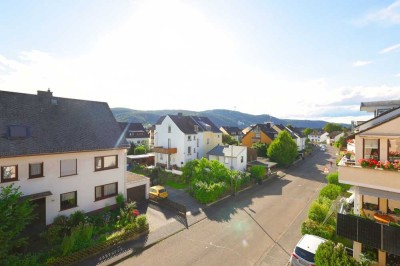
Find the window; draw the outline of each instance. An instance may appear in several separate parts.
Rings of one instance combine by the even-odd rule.
[[[241,155],[241,163],[243,163],[244,159],[243,155],[242,157]]]
[[[193,152],[196,153],[196,149],[194,147]]]
[[[67,160],[61,160],[60,163],[60,175],[61,177],[65,176],[76,175],[77,173],[77,159],[69,159]]]
[[[118,191],[118,182],[114,183],[98,186],[95,187],[95,200],[99,200],[111,197],[116,196]]]
[[[8,137],[11,139],[22,139],[26,138],[30,136],[30,132],[29,127],[20,125],[9,125],[8,128]]]
[[[229,161],[228,156],[227,158],[226,156],[224,160],[226,165],[227,163],[228,165]]]
[[[171,127],[172,126],[168,125],[168,133],[171,133]]]
[[[364,155],[363,157],[367,159],[371,158],[374,159],[379,160],[379,139],[364,139]]]
[[[388,160],[393,162],[395,160],[400,160],[400,139],[389,139],[388,142]]]
[[[196,136],[193,136],[193,140],[196,140]]]
[[[111,156],[107,156],[95,157],[95,171],[99,171],[104,170],[117,168],[118,166],[118,157],[117,155],[113,155]]]
[[[159,156],[160,160],[163,160],[163,154],[162,153],[158,154],[161,156]]]
[[[255,136],[256,138],[260,138],[260,133],[256,133]]]
[[[34,178],[43,177],[43,163],[36,163],[32,164],[29,164],[29,178]]]
[[[14,165],[10,166],[2,166],[1,169],[1,181],[2,183],[7,182],[17,181],[18,179],[18,167],[17,165]]]
[[[211,139],[207,138],[207,146],[209,144],[210,140]]]
[[[197,132],[198,132],[198,125],[194,125],[194,131]]]
[[[191,137],[192,136],[188,135],[188,141],[191,141]]]
[[[188,150],[188,155],[191,155],[191,147],[189,145]]]
[[[60,210],[64,210],[72,208],[77,207],[77,191],[72,191],[74,192],[71,192],[60,194]]]
[[[140,141],[138,139],[137,144],[140,144]]]
[[[375,210],[379,210],[379,198],[371,196],[365,195],[363,195],[362,198],[363,209],[377,211]]]

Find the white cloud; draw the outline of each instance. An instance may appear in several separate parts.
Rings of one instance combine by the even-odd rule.
[[[394,76],[399,77],[400,77],[400,73],[399,73]]]
[[[366,23],[377,23],[381,24],[386,25],[400,24],[400,0],[397,0],[388,6],[379,10],[370,13],[365,16],[364,21]]]
[[[362,67],[368,65],[372,63],[372,61],[357,61],[353,62],[352,66],[355,67]]]
[[[395,45],[382,49],[379,53],[382,54],[392,52],[400,49],[400,43]]]

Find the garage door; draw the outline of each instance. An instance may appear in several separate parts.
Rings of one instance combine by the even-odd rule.
[[[146,186],[144,185],[140,185],[142,186],[139,186],[127,189],[127,200],[130,201],[141,202],[146,200],[145,194],[146,190]]]

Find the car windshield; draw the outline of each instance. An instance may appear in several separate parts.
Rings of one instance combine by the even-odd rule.
[[[299,247],[296,247],[295,249],[295,253],[300,257],[305,260],[309,262],[314,263],[314,256],[316,255]]]
[[[159,193],[163,193],[166,192],[166,189],[161,189],[160,188]]]

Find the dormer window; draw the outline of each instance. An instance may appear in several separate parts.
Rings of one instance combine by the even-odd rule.
[[[24,139],[29,137],[30,135],[30,131],[28,126],[18,125],[9,125],[8,128],[8,138],[11,139]]]

